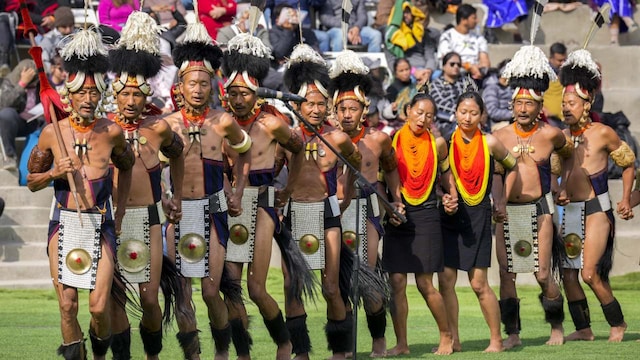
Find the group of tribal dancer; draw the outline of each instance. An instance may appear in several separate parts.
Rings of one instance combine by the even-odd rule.
[[[607,186],[607,158],[623,168],[623,194],[616,211],[621,219],[633,218],[630,196],[635,172],[633,151],[608,127],[592,120],[589,110],[600,81],[598,69],[585,48],[571,53],[561,72],[565,131],[542,122],[542,95],[555,75],[539,47],[522,46],[503,74],[513,88],[513,124],[489,135],[478,130],[484,110],[482,97],[471,88],[459,97],[456,110],[457,128],[449,141],[431,133],[436,106],[427,91],[420,91],[404,109],[408,121],[393,137],[366,125],[368,69],[353,51],[340,52],[330,69],[323,58],[304,43],[295,48],[283,77],[288,90],[307,100],[289,104],[300,118],[298,127],[255,93],[269,70],[269,49],[250,33],[237,35],[223,51],[213,43],[200,23],[189,24],[185,39],[172,53],[180,76],[174,91],[178,111],[163,117],[146,99],[153,93],[148,81],[161,69],[154,20],[141,12],[131,14],[118,45],[107,53],[96,32],[88,28],[78,32],[61,52],[70,75],[59,98],[68,116],[46,126],[30,156],[28,186],[33,192],[53,184],[55,192],[48,235],[50,268],[59,303],[63,341],[57,352],[66,359],[86,359],[85,339],[77,318],[79,308],[78,289],[89,289],[89,337],[93,359],[104,359],[110,348],[114,359],[130,359],[131,329],[126,309],[142,311],[138,327],[147,360],[159,358],[164,331],[174,316],[178,326],[177,338],[186,359],[200,359],[201,347],[191,295],[191,278],[199,278],[217,359],[227,359],[232,341],[239,359],[249,359],[252,342],[239,285],[245,263],[249,298],[254,301],[277,348],[275,359],[308,359],[311,348],[304,303],[313,292],[311,270],[321,270],[321,292],[327,303],[326,338],[334,359],[345,359],[353,349],[353,299],[345,266],[354,266],[356,252],[362,259],[363,284],[359,288],[372,340],[372,357],[409,354],[407,273],[414,273],[418,289],[432,313],[440,335],[434,353],[443,355],[462,350],[458,329],[458,301],[455,290],[458,270],[466,271],[491,334],[486,352],[498,352],[521,345],[519,304],[515,284],[516,273],[534,273],[542,291],[539,298],[551,331],[547,345],[559,345],[570,340],[593,340],[588,304],[577,275],[593,290],[611,327],[608,341],[621,342],[627,325],[608,281],[613,244],[614,218]],[[282,253],[285,290],[284,313],[265,285],[275,237]],[[492,252],[492,217],[496,224],[496,251],[500,266],[500,301],[488,284],[487,274]],[[564,299],[555,274],[560,274],[576,332],[564,336]],[[390,307],[396,346],[386,349],[386,308]],[[118,110],[105,118],[101,105],[110,90]],[[561,227],[553,223],[555,204],[565,207]],[[276,177],[286,164],[288,172],[283,188],[275,188]],[[210,108],[213,93],[220,93],[224,108]],[[360,226],[341,216],[349,212],[362,215]],[[169,161],[170,182],[162,183],[163,163]],[[104,78],[107,71],[116,74],[108,91]],[[131,284],[138,284],[138,300],[131,298]],[[503,322],[508,338],[502,339],[499,323]],[[163,253],[163,226],[166,222],[166,249]],[[164,310],[160,307],[159,290],[164,294]],[[438,273],[438,288],[433,285],[433,273]],[[383,234],[382,259],[377,256]]]

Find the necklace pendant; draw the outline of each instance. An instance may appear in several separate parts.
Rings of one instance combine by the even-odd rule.
[[[187,130],[189,129],[184,128],[186,129],[182,129],[182,133],[183,135],[187,135],[189,131]]]
[[[141,145],[145,145],[147,142],[147,138],[143,136],[140,136],[138,140],[138,141]]]
[[[313,143],[311,152],[314,160],[317,161],[318,155],[318,148],[317,143]]]
[[[317,150],[319,156],[322,157],[326,156],[326,152],[323,148],[319,148],[318,151]]]
[[[308,162],[309,159],[310,151],[310,145],[308,142],[305,146],[305,158]]]
[[[205,135],[207,134],[207,130],[203,128],[200,128],[199,130],[201,135]]]
[[[520,151],[520,147],[521,146],[517,145],[513,147],[512,150],[515,153],[519,153]]]
[[[531,145],[529,145],[527,151],[529,153],[534,153],[535,151],[535,147]]]

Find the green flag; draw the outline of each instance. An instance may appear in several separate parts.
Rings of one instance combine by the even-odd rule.
[[[388,51],[389,51],[397,58],[404,58],[404,53],[403,49],[396,45],[395,45],[390,41],[394,33],[399,30],[401,25],[403,21],[403,11],[402,7],[403,3],[408,0],[396,0],[394,7],[393,7],[390,15],[385,33],[385,45]]]

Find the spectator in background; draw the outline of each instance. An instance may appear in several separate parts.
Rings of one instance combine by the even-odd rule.
[[[225,26],[231,25],[233,19],[237,11],[237,2],[234,0],[199,0],[197,4],[200,21],[204,24],[211,38],[216,40],[218,30]]]
[[[385,81],[388,76],[388,69],[381,66],[381,62],[379,59],[374,61],[367,57],[362,57],[363,62],[369,69],[368,77],[371,79],[371,88],[366,96],[370,102],[367,115],[365,113],[366,126],[372,127],[384,132],[391,137],[395,132],[395,128],[389,126],[389,122],[395,121],[395,116],[384,117],[383,113],[386,107],[390,107],[390,103],[386,96],[386,92],[384,86]]]
[[[448,52],[442,59],[442,74],[432,82],[430,93],[436,104],[437,109],[435,122],[437,128],[445,139],[448,140],[455,129],[456,123],[455,115],[458,98],[466,89],[465,78],[461,74],[461,59],[460,55],[454,52]]]
[[[490,61],[488,53],[488,47],[486,39],[474,30],[478,23],[476,8],[469,4],[463,4],[458,7],[456,14],[456,26],[442,33],[440,37],[437,53],[437,57],[440,61],[444,56],[452,51],[458,53],[461,59],[463,69],[472,76],[473,80],[482,80],[486,74],[490,66]]]
[[[321,52],[331,51],[336,52],[343,50],[343,39],[341,27],[342,9],[342,0],[327,0],[320,10],[320,22],[323,30],[315,30],[316,36],[320,43],[320,48]],[[367,26],[368,21],[368,17],[365,6],[365,0],[352,0],[353,9],[350,15],[347,38],[350,45],[361,45],[367,49],[367,52],[381,52],[382,35],[379,31]]]
[[[277,17],[274,10],[278,5],[285,4],[289,7],[296,9],[300,8],[300,10],[307,11],[307,15],[302,21],[302,28],[316,28],[316,24],[312,22],[316,19],[311,17],[311,10],[319,11],[326,1],[327,0],[267,0],[265,11],[265,15],[270,22],[271,26],[276,23]]]
[[[166,44],[161,41],[161,54],[171,56],[171,50],[176,44],[177,39],[186,29],[187,24],[185,19],[186,11],[181,0],[147,0],[143,2],[144,7],[142,11],[147,13],[156,20],[157,24],[162,26],[165,30],[160,34],[161,38],[169,44],[169,48],[166,48]]]
[[[71,8],[62,6],[56,9],[54,13],[55,20],[53,24],[54,29],[45,34],[44,35],[42,40],[39,45],[43,50],[42,55],[45,71],[47,74],[51,74],[51,62],[53,57],[63,46],[59,43],[65,37],[69,35],[74,31],[75,21]]]
[[[506,59],[499,63],[497,68],[490,69],[483,83],[483,87],[482,96],[485,104],[486,110],[489,120],[489,126],[492,131],[496,130],[509,124],[512,118],[512,112],[511,105],[513,90],[507,84],[507,79],[501,76],[504,68],[511,59]]]
[[[5,76],[11,71],[10,64],[10,53],[14,51],[15,43],[15,37],[12,31],[17,25],[18,20],[15,14],[16,13],[0,12],[0,78]],[[6,6],[2,9],[0,11],[6,10]]]
[[[50,67],[50,71],[48,75],[49,81],[54,89],[59,90],[64,84],[66,80],[68,75],[67,71],[63,67],[63,60],[61,56],[56,52],[54,56],[52,57]]]
[[[249,4],[242,3],[237,6],[237,16],[232,24],[226,26],[218,30],[216,41],[221,48],[221,49],[225,50],[228,42],[238,34],[247,32],[249,24],[248,22],[249,16]],[[262,25],[258,24],[256,29],[252,35],[260,39],[267,47],[272,48],[269,36],[269,31]]]
[[[518,24],[520,20],[526,18],[528,11],[527,0],[513,0],[509,1],[499,0],[482,0],[482,4],[487,5],[487,19],[485,25],[485,35],[484,35],[488,42],[496,44],[498,40],[492,29],[497,29],[502,28],[505,24],[512,23]]]
[[[548,90],[544,92],[543,99],[543,111],[549,123],[554,126],[561,128],[561,129],[565,127],[563,123],[562,99],[563,95],[563,87],[560,83],[559,79],[549,82],[549,86]],[[564,44],[557,42],[552,44],[549,51],[549,63],[554,71],[558,76],[561,67],[567,58],[567,49]]]
[[[298,11],[286,4],[282,3],[275,7],[273,12],[277,20],[269,31],[269,38],[272,45],[273,56],[277,70],[285,63],[292,52],[294,47],[300,43],[304,43],[312,47],[315,51],[319,51],[319,47],[318,41],[313,30],[304,27],[300,30],[300,21]]]
[[[383,33],[385,32],[385,28],[388,23],[389,18],[391,13],[391,10],[396,2],[396,0],[379,0],[377,3],[376,13],[375,15],[373,27],[379,30]],[[429,14],[430,16],[428,1],[426,0],[412,0],[411,4],[421,10],[425,14],[424,25],[426,29],[430,19]]]
[[[407,58],[412,65],[412,72],[419,83],[424,83],[428,81],[436,67],[435,52],[437,45],[437,32],[433,32],[426,28],[425,20],[427,16],[418,8],[411,5],[410,1],[407,0],[401,3],[398,2],[392,10],[389,20],[389,24],[385,33],[385,53],[388,58],[388,62],[392,62],[398,58]]]
[[[606,3],[611,4],[611,22],[609,26],[611,45],[618,45],[618,38],[619,32],[626,30],[628,32],[632,32],[637,31],[638,27],[633,18],[633,14],[635,6],[635,1],[627,0],[592,0],[595,6],[600,7]]]
[[[38,93],[38,80],[35,63],[30,59],[25,59],[20,62],[0,84],[0,134],[2,143],[6,157],[3,164],[2,168],[6,170],[15,170],[17,162],[17,155],[15,143],[16,136],[26,136],[38,128],[38,121],[27,121],[31,116],[28,112],[39,102]]]
[[[119,33],[125,24],[128,17],[132,12],[137,10],[140,8],[140,4],[139,0],[100,0],[97,11],[100,24],[111,28],[115,30]]]
[[[402,126],[406,118],[405,107],[411,100],[417,92],[417,87],[415,79],[411,76],[411,64],[406,58],[398,58],[393,65],[394,79],[390,86],[387,89],[387,98],[391,104],[383,111],[383,116],[389,118],[393,117],[394,118],[402,124],[392,124],[397,128]]]

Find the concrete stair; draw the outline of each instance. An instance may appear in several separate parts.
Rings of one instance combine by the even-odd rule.
[[[47,288],[51,287],[48,258],[46,253],[47,243],[48,215],[54,189],[49,188],[33,193],[26,187],[18,186],[17,173],[4,170],[0,170],[0,194],[5,202],[5,209],[0,221],[0,288]]]

